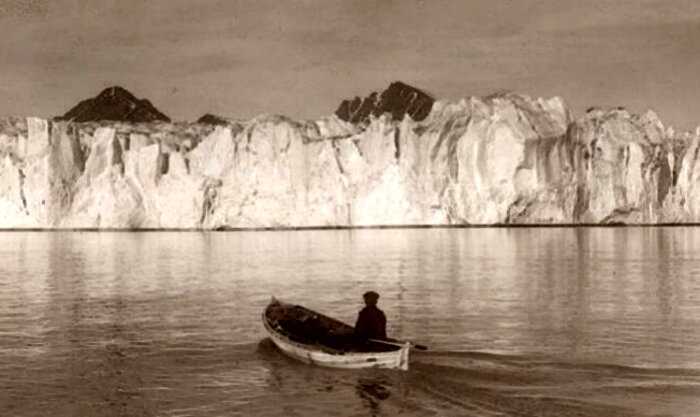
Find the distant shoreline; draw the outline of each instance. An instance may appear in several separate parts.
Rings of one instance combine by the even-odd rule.
[[[557,228],[572,229],[579,228],[583,229],[598,228],[631,228],[700,227],[700,223],[669,223],[647,224],[595,224],[591,223],[579,224],[566,223],[568,224],[476,224],[454,225],[385,225],[363,226],[310,226],[288,227],[252,227],[248,228],[238,227],[215,228],[211,229],[203,228],[14,228],[0,229],[0,233],[33,232],[119,232],[131,233],[152,232],[202,232],[206,233],[237,232],[271,232],[346,230],[368,230],[433,229],[517,229],[530,228],[535,229],[539,228],[552,229]]]

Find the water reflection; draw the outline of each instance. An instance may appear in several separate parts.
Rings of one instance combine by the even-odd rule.
[[[387,378],[375,377],[373,378],[358,378],[357,382],[355,386],[355,391],[357,395],[363,402],[369,410],[371,416],[375,416],[379,414],[380,410],[380,403],[391,396],[390,388],[390,384]]]

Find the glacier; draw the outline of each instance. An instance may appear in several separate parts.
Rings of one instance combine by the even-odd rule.
[[[368,114],[362,123],[351,123],[334,115],[311,121],[299,121],[277,115],[262,115],[249,120],[221,120],[217,124],[156,122],[145,123],[103,122],[80,123],[36,118],[5,118],[0,121],[0,229],[216,229],[460,225],[642,224],[695,223],[700,221],[700,131],[679,133],[664,125],[652,110],[638,116],[623,109],[591,109],[576,119],[562,98],[537,99],[509,93],[451,101],[436,101],[418,122],[408,113],[398,121],[389,114]]]

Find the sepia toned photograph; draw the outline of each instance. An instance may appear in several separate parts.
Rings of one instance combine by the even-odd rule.
[[[0,0],[0,417],[329,417],[700,417],[700,1],[687,0]]]

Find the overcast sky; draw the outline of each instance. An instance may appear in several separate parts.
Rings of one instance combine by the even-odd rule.
[[[122,85],[141,98],[149,98],[155,106],[175,120],[194,119],[207,112],[236,117],[248,117],[261,113],[280,113],[299,118],[313,118],[332,113],[341,99],[384,88],[393,80],[402,80],[425,90],[440,98],[457,98],[507,89],[535,96],[562,96],[579,115],[588,105],[625,106],[638,112],[653,107],[666,122],[686,129],[700,123],[700,0],[588,0],[467,0],[461,1],[375,0],[277,0],[273,1],[193,0],[0,0],[0,114],[49,116],[63,113],[80,100],[97,94],[103,87]]]

